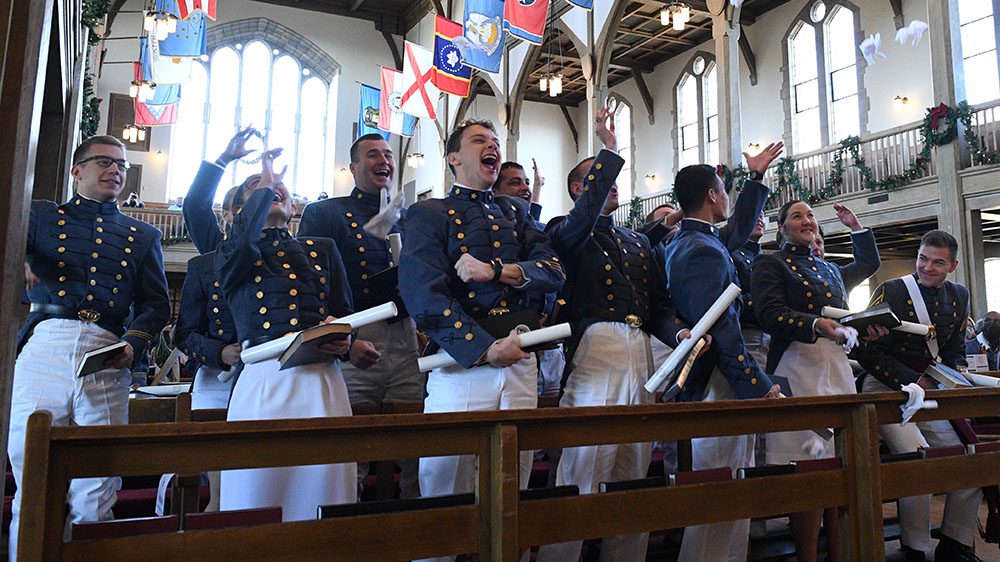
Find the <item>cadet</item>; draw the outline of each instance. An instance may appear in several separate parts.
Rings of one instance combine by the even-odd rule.
[[[229,235],[216,252],[215,265],[221,280],[221,291],[228,301],[244,351],[282,336],[352,313],[350,291],[341,259],[331,239],[295,238],[286,229],[293,212],[289,190],[281,181],[283,173],[274,175],[272,160],[280,151],[276,150],[263,153],[261,179],[248,195],[237,194],[237,199],[246,201]],[[348,353],[350,339],[334,344],[325,344],[320,348],[331,355],[331,361],[292,367],[280,372],[277,358],[246,365],[234,389],[227,416],[229,421],[242,420],[351,416],[350,404],[337,357]],[[254,508],[281,505],[283,521],[315,519],[317,505],[356,502],[355,463],[224,471],[221,486],[221,510]]]
[[[18,489],[13,500],[9,553],[15,557],[22,483],[25,431],[28,416],[38,409],[51,412],[54,425],[110,425],[127,423],[131,369],[169,318],[170,309],[161,248],[161,232],[148,224],[120,214],[116,201],[129,167],[122,142],[111,136],[95,136],[84,141],[74,152],[71,173],[77,184],[77,194],[61,206],[49,201],[32,201],[25,262],[36,280],[28,293],[32,308],[18,336],[18,353],[14,372],[8,453]],[[70,523],[111,519],[121,478],[84,478],[71,480],[67,496]],[[128,342],[125,351],[105,363],[105,369],[78,379],[75,373],[84,353],[120,341]]]
[[[933,230],[923,235],[918,251],[915,273],[883,282],[874,291],[870,306],[887,303],[900,320],[930,325],[933,329],[931,339],[894,330],[859,349],[858,360],[867,372],[863,382],[863,392],[880,392],[901,389],[902,385],[916,383],[927,389],[938,388],[937,383],[922,371],[932,362],[939,362],[952,368],[965,368],[965,321],[969,314],[969,291],[962,285],[946,279],[957,266],[958,243],[953,236],[943,230]],[[977,519],[983,492],[977,488],[948,492],[941,529],[941,538],[933,556],[935,560],[976,561],[971,549],[977,530]],[[950,421],[944,420],[882,425],[877,430],[893,454],[913,452],[921,448],[963,444]],[[900,499],[901,543],[908,560],[922,560],[930,547],[930,495]]]
[[[307,205],[303,213],[298,232],[300,236],[320,236],[332,238],[341,252],[347,272],[355,309],[364,310],[399,298],[393,285],[389,294],[382,288],[372,287],[371,277],[395,265],[386,239],[378,239],[363,228],[389,201],[380,201],[381,190],[392,187],[396,162],[389,145],[380,134],[369,134],[359,138],[350,149],[350,168],[355,180],[355,187],[349,196],[326,199]],[[426,377],[418,370],[416,329],[413,319],[408,316],[366,326],[360,329],[351,351],[352,365],[342,366],[352,406],[361,403],[380,404],[387,401],[422,402]],[[400,461],[402,471],[400,483],[402,498],[418,497],[417,459]],[[401,228],[394,224],[389,233],[401,233]],[[362,470],[367,473],[367,465],[362,465]],[[400,221],[405,222],[405,210]]]
[[[731,283],[740,284],[730,254],[731,250],[720,237],[720,229],[713,224],[727,218],[728,196],[714,168],[705,164],[682,168],[675,179],[674,191],[685,216],[666,251],[667,287],[678,317],[692,326],[700,319]],[[695,363],[681,398],[694,401],[778,397],[780,390],[761,369],[744,344],[739,323],[741,305],[738,299],[723,314],[710,331],[712,344],[707,353]],[[743,520],[690,527],[685,530],[679,559],[683,562],[697,560],[713,562],[746,553],[750,521]],[[693,469],[701,469],[727,466],[734,469],[753,466],[753,435],[692,439]],[[748,184],[759,183],[768,165],[781,151],[781,143],[770,145],[755,157],[746,156],[751,173]],[[765,195],[756,201],[757,206],[741,227],[748,235],[766,200],[767,187],[756,188]],[[746,239],[736,236],[729,239],[738,247]]]
[[[524,200],[495,195],[491,189],[501,163],[499,142],[493,124],[487,121],[468,121],[458,125],[446,143],[446,159],[456,179],[446,198],[418,202],[409,208],[399,275],[401,295],[418,328],[424,331],[435,344],[453,357],[459,364],[429,372],[424,413],[536,407],[537,365],[533,357],[521,351],[511,329],[503,327],[505,319],[531,317],[527,293],[557,291],[566,278],[546,236],[536,228]],[[468,492],[474,489],[474,456],[421,458],[420,469],[420,490],[425,497]],[[521,451],[520,484],[526,487],[533,452]]]

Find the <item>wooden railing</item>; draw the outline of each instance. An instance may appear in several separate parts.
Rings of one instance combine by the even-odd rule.
[[[663,204],[670,204],[675,207],[677,205],[672,202],[668,191],[657,193],[641,199],[643,219],[655,208]],[[618,209],[612,213],[616,225],[627,225],[630,209],[630,201],[622,201]]]
[[[982,148],[991,151],[996,151],[1000,150],[1000,101],[989,105],[985,105],[975,109],[972,116],[972,125],[975,130]],[[973,158],[972,165],[974,166],[983,165]]]
[[[184,222],[182,212],[162,209],[120,207],[122,213],[149,224],[159,229],[162,233],[162,242],[164,246],[191,241],[190,235]],[[295,215],[289,224],[289,229],[293,235],[297,233],[300,217]],[[221,216],[217,210],[216,215],[221,224]]]
[[[270,559],[402,560],[459,553],[476,553],[480,560],[517,561],[523,549],[541,544],[679,527],[752,517],[766,517],[839,505],[845,560],[884,561],[882,500],[984,486],[1000,482],[1000,451],[880,465],[876,425],[899,422],[904,392],[827,397],[610,407],[233,422],[183,423],[103,427],[52,427],[48,412],[35,412],[28,421],[19,553],[22,560],[84,560],[125,559],[140,551],[145,560]],[[63,543],[65,496],[70,478],[118,475],[123,476],[360,461],[373,458],[408,458],[469,453],[479,457],[475,504],[206,531],[187,531]],[[767,481],[739,480],[544,499],[521,499],[518,491],[519,451],[610,443],[658,441],[807,429],[833,427],[842,468],[769,477]],[[988,416],[1000,411],[1000,389],[929,391],[940,407],[919,412],[914,421]]]

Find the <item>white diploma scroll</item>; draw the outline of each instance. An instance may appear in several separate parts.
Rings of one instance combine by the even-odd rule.
[[[740,294],[741,290],[739,286],[731,283],[708,310],[705,314],[691,329],[691,337],[681,341],[670,355],[665,363],[658,368],[644,386],[648,392],[654,393],[662,387],[670,376],[686,359],[694,347],[696,342],[706,335],[710,329]]]
[[[277,359],[292,342],[299,333],[293,333],[242,351],[241,360],[246,364],[253,364],[268,360]],[[348,324],[354,329],[380,321],[391,319],[398,314],[396,306],[392,301],[384,304],[351,314],[342,318],[337,319],[334,323],[343,324]]]
[[[571,335],[571,328],[569,322],[532,331],[519,332],[518,339],[518,346],[523,349],[545,344],[565,339]],[[438,353],[418,359],[418,368],[420,372],[428,372],[432,370],[457,364],[457,361],[444,351],[439,351]]]
[[[963,376],[974,385],[978,387],[994,387],[992,388],[1000,387],[1000,378],[991,376],[972,373],[963,373]]]
[[[394,264],[398,265],[400,263],[401,249],[401,235],[398,233],[390,233],[387,238],[389,243],[390,253]]]
[[[923,337],[927,337],[930,329],[927,325],[905,321],[901,321],[901,325],[892,329],[906,333],[918,335]],[[822,316],[836,320],[848,315],[852,314],[851,311],[828,306],[824,306],[821,312]]]

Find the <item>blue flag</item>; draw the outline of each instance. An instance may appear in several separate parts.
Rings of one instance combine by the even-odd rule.
[[[207,53],[206,33],[207,27],[207,18],[203,12],[197,11],[191,13],[188,19],[178,21],[176,32],[168,35],[165,39],[159,42],[159,48],[161,55],[171,57],[199,57]],[[176,0],[157,0],[156,9],[178,15],[179,11]]]
[[[571,4],[583,8],[590,11],[593,7],[593,0],[567,0]]]
[[[464,64],[488,72],[499,72],[504,47],[505,33],[503,24],[504,0],[466,0],[464,17],[462,22],[463,34],[454,38],[453,44],[460,49]]]
[[[358,138],[368,134],[375,133],[380,134],[388,142],[390,133],[387,131],[383,131],[378,128],[381,99],[381,93],[379,89],[363,84],[362,83],[361,88],[357,135]]]
[[[155,89],[153,97],[145,102],[146,106],[169,105],[174,104],[180,101],[181,88],[181,84],[158,84]],[[133,62],[133,76],[134,80],[140,80],[151,81],[151,77],[143,75],[143,65],[139,62]]]

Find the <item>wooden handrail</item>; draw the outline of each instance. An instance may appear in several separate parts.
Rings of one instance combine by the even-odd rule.
[[[845,546],[853,560],[883,560],[881,501],[885,498],[967,488],[1000,482],[1000,452],[879,465],[875,424],[900,421],[899,405],[906,394],[889,392],[846,396],[638,406],[375,416],[238,422],[213,422],[94,427],[52,427],[48,413],[38,411],[29,418],[20,546],[24,560],[89,560],[121,557],[138,549],[152,559],[247,557],[277,559],[323,557],[345,560],[369,558],[375,548],[384,559],[406,559],[475,551],[481,559],[516,561],[522,549],[542,543],[585,538],[840,506]],[[146,474],[358,461],[376,458],[408,458],[448,454],[478,454],[477,505],[368,516],[265,525],[248,528],[190,532],[62,543],[62,531],[68,480],[77,477]],[[748,480],[617,492],[521,502],[518,496],[518,451],[529,449],[806,429],[815,427],[835,427],[838,438],[837,453],[845,462],[842,469],[772,477],[767,487]],[[919,412],[914,421],[988,415],[1000,410],[1000,389],[930,391],[928,397],[938,400],[940,409]],[[428,529],[449,529],[448,533],[433,533]],[[730,499],[735,494],[742,498],[738,505]]]

